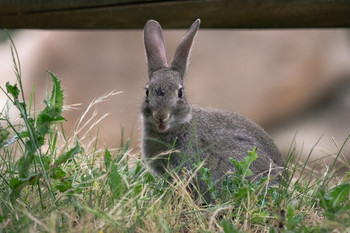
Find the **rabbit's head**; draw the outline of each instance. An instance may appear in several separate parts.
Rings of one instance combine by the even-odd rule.
[[[188,59],[192,45],[193,40],[200,24],[200,20],[198,18],[192,25],[189,30],[184,36],[176,49],[174,57],[170,67],[167,65],[167,61],[165,53],[164,41],[162,33],[162,29],[158,22],[150,19],[146,24],[144,30],[144,39],[148,65],[149,82],[146,88],[146,96],[142,108],[142,112],[145,123],[150,125],[160,132],[165,132],[182,124],[191,120],[191,108],[186,99],[184,91],[183,82],[188,63]]]

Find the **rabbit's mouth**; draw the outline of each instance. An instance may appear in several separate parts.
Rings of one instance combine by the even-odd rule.
[[[161,132],[162,132],[166,131],[168,127],[167,126],[166,124],[160,123],[157,125],[157,129]]]
[[[171,112],[165,111],[160,111],[156,112],[153,112],[153,118],[156,124],[158,132],[165,132],[169,127],[170,113]]]

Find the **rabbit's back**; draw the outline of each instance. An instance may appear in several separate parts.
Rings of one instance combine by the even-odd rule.
[[[193,116],[192,120],[192,124],[195,124],[195,138],[193,148],[206,148],[202,153],[201,158],[205,158],[210,163],[214,163],[210,166],[215,168],[214,164],[220,164],[216,169],[221,169],[227,172],[232,169],[233,166],[229,160],[230,157],[240,160],[244,159],[253,148],[253,147],[257,147],[258,158],[255,162],[254,161],[251,168],[254,175],[255,174],[268,171],[271,163],[273,167],[282,167],[284,164],[281,154],[273,141],[264,130],[252,121],[239,114],[232,112],[209,108],[204,108],[197,106],[192,106],[192,112]]]

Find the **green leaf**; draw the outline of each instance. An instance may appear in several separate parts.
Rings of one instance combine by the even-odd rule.
[[[17,164],[20,178],[26,178],[28,175],[30,166],[32,163],[34,159],[34,154],[28,151],[25,151],[27,152],[23,155],[21,157],[18,161]]]
[[[275,233],[276,231],[274,227],[272,226],[270,226],[269,229],[269,233]]]
[[[287,220],[287,224],[286,225],[287,229],[292,230],[293,230],[294,226],[294,210],[293,206],[289,205],[287,207],[287,212],[286,216]]]
[[[222,223],[221,224],[225,233],[237,233],[239,232],[236,227],[236,226],[231,223],[232,222],[228,220],[224,220],[220,222]]]
[[[65,180],[60,180],[62,181],[57,181],[56,180],[55,185],[54,187],[61,192],[65,192],[66,191],[72,187],[71,181]]]
[[[108,169],[111,163],[112,159],[112,157],[108,149],[106,147],[104,161],[106,169]]]
[[[7,81],[6,86],[7,92],[13,96],[15,98],[13,99],[18,99],[18,97],[20,93],[20,91],[18,87],[17,88],[17,84],[13,85],[10,85],[9,81],[8,83]]]
[[[152,183],[156,181],[152,173],[148,171],[144,173],[143,179],[144,183]]]
[[[37,120],[37,127],[38,133],[42,134],[40,135],[47,135],[45,134],[49,133],[50,127],[51,125],[59,123],[63,123],[65,120],[65,118],[61,116],[57,117],[53,117],[51,113],[49,112],[50,110],[46,111],[43,111],[38,115]]]
[[[19,179],[20,178],[15,177],[17,178],[13,178],[11,179],[9,185],[10,183],[10,188],[13,189],[17,188],[18,187],[24,183],[24,181]]]
[[[76,145],[76,146],[67,152],[63,154],[57,158],[54,164],[54,166],[57,166],[61,164],[66,162],[67,161],[75,155],[81,153],[81,148],[77,140]]]
[[[10,184],[11,191],[10,196],[10,201],[13,203],[19,196],[22,189],[27,185],[33,185],[39,177],[39,175],[32,175],[28,177],[22,179],[17,177],[11,179],[9,184]]]
[[[20,138],[25,139],[23,138],[28,138],[30,136],[28,131],[26,130],[24,130],[20,132],[19,133]]]
[[[63,105],[63,90],[61,89],[60,82],[55,75],[48,71],[52,79],[53,85],[50,99],[48,100],[44,100],[45,105],[46,103],[46,108],[42,111],[40,113],[37,118],[36,127],[38,133],[42,135],[46,135],[49,131],[51,125],[54,124],[61,123],[65,121],[65,119],[62,115]]]
[[[25,185],[26,182],[21,180],[18,178],[12,178],[10,181],[10,186],[12,190],[11,189],[10,197],[10,201],[13,203],[19,197],[20,193],[20,192]]]
[[[54,179],[59,180],[65,177],[66,175],[65,171],[64,171],[59,167],[57,167],[54,172],[49,176]]]
[[[350,210],[349,203],[350,187],[350,183],[344,183],[335,187],[330,190],[328,190],[323,186],[319,188],[319,192],[318,194],[320,206],[324,209],[324,216],[325,216],[333,220],[334,219],[340,214]]]
[[[143,188],[143,185],[139,184],[135,185],[133,189],[134,193],[134,196],[136,196],[140,194]]]
[[[56,109],[57,110],[57,114],[60,115],[62,113],[63,101],[64,97],[63,96],[63,91],[61,88],[60,82],[54,74],[49,71],[47,71],[51,77],[53,82],[53,87],[51,95],[50,102],[51,107]]]
[[[123,190],[124,188],[124,186],[122,182],[122,178],[118,171],[118,168],[116,164],[112,164],[110,173],[108,174],[109,184],[112,194],[114,198],[118,198]]]
[[[39,163],[37,164],[42,163],[39,161],[42,161],[45,169],[46,171],[48,170],[51,163],[51,158],[50,158],[47,156],[41,156],[41,157],[37,155],[35,155],[34,158],[36,163]]]
[[[235,160],[237,159],[231,158],[230,159],[232,163],[233,163],[236,168],[236,176],[240,177],[242,180],[251,175],[252,175],[252,172],[250,168],[249,168],[253,161],[254,162],[258,157],[258,156],[256,152],[257,148],[255,146],[244,159],[245,160],[239,161]]]
[[[0,147],[1,149],[4,143],[5,145],[5,139],[6,141],[10,133],[7,129],[5,129],[0,126]]]
[[[251,222],[255,224],[265,224],[269,216],[268,212],[264,211],[258,212],[260,211],[256,210],[254,211],[253,211],[252,215]]]
[[[249,169],[251,168],[249,168],[253,161],[254,162],[258,157],[258,156],[256,152],[257,148],[255,146],[252,151],[249,151],[249,156],[247,157],[245,157],[245,163],[243,163],[244,165],[243,170],[244,168],[244,177],[246,177],[252,175],[252,171]]]
[[[350,183],[343,183],[345,184],[341,184],[333,188],[330,192],[330,196],[332,200],[332,208],[339,208],[344,201],[349,200],[350,188]]]
[[[2,213],[0,213],[0,223],[1,223],[5,222],[3,221],[7,219],[7,215]]]

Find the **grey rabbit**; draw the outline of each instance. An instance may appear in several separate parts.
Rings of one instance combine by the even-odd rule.
[[[157,21],[149,20],[144,26],[144,40],[148,66],[149,82],[146,88],[146,94],[142,107],[142,121],[143,125],[142,152],[151,169],[157,174],[162,175],[170,171],[176,171],[181,178],[189,171],[193,172],[195,161],[204,161],[205,167],[209,168],[212,180],[217,183],[216,188],[220,191],[222,180],[227,174],[236,170],[229,158],[232,157],[238,160],[244,159],[253,148],[257,147],[258,159],[252,163],[251,168],[253,174],[250,178],[265,176],[271,171],[271,175],[276,175],[283,167],[284,161],[277,147],[265,131],[252,121],[236,113],[193,105],[188,102],[185,94],[184,79],[188,64],[188,59],[193,41],[200,24],[200,19],[197,19],[183,37],[176,50],[172,63],[168,67],[165,51],[161,25]],[[206,183],[199,179],[194,179],[198,188],[193,192],[194,198],[207,202],[212,202]]]

